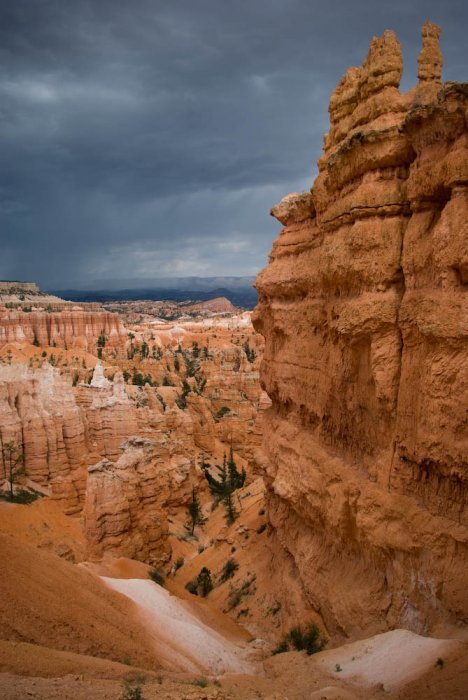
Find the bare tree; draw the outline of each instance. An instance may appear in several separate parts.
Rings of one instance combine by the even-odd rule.
[[[2,444],[2,457],[4,478],[9,481],[10,499],[13,500],[14,496],[14,482],[20,475],[24,473],[24,453],[21,447],[12,441]]]

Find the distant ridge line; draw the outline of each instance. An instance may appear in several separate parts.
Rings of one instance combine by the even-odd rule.
[[[251,309],[257,304],[258,298],[255,288],[247,288],[232,290],[225,288],[219,288],[207,291],[195,290],[185,290],[161,288],[126,289],[116,290],[79,290],[73,289],[47,290],[51,293],[73,302],[107,302],[128,300],[133,301],[183,301],[202,302],[225,296],[236,307]]]

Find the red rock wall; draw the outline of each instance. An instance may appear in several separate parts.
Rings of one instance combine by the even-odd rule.
[[[425,632],[441,619],[456,623],[468,614],[467,588],[466,423],[467,374],[466,370],[467,306],[467,86],[450,83],[441,86],[437,27],[428,23],[424,27],[418,86],[403,96],[398,89],[402,66],[400,44],[392,31],[373,41],[364,65],[347,71],[330,99],[330,128],[312,192],[287,196],[272,212],[285,226],[273,247],[269,265],[256,279],[260,300],[253,323],[267,341],[260,379],[273,402],[266,414],[263,463],[269,490],[270,518],[284,547],[293,555],[310,601],[321,612],[330,633],[352,635],[397,625]]]
[[[127,333],[120,320],[119,315],[105,311],[85,311],[81,309],[65,310],[55,312],[33,311],[27,313],[20,310],[10,310],[2,309],[0,313],[0,347],[6,343],[26,341],[30,343],[36,342],[43,346],[51,346],[55,345],[60,348],[79,348],[95,352],[97,340],[102,330],[106,337],[106,345],[114,347],[124,345],[127,338]]]

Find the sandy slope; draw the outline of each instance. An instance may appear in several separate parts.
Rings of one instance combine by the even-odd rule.
[[[0,638],[6,640],[28,642],[48,647],[101,657],[154,669],[158,664],[151,638],[136,617],[135,605],[127,599],[110,590],[97,578],[85,570],[44,551],[39,550],[11,536],[0,533],[0,601]]]
[[[354,686],[373,686],[381,684],[386,692],[394,691],[423,676],[437,665],[437,660],[446,658],[467,645],[459,641],[423,637],[407,630],[398,629],[323,652],[314,658],[314,662],[320,669],[332,674],[339,675],[340,680],[344,680]],[[337,665],[341,670],[337,672]]]
[[[54,553],[71,561],[80,561],[84,558],[85,550],[85,542],[80,520],[66,516],[54,501],[49,498],[40,498],[30,505],[21,505],[0,501],[0,532],[7,533],[25,543],[33,545],[38,548]]]
[[[194,672],[202,670],[217,674],[228,671],[238,673],[254,673],[254,663],[247,661],[248,649],[244,649],[201,621],[195,614],[189,603],[178,599],[158,585],[149,580],[102,578],[109,587],[127,596],[139,606],[144,623],[153,636],[159,659],[164,658],[169,668],[178,669]]]

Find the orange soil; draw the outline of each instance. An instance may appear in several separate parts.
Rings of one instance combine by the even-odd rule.
[[[0,637],[5,640],[27,642],[47,647],[100,657],[153,669],[158,665],[149,636],[144,628],[136,621],[135,606],[126,598],[108,589],[92,574],[57,557],[2,533],[0,537],[0,558],[3,563],[0,573]]]

